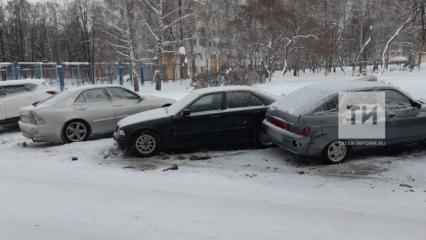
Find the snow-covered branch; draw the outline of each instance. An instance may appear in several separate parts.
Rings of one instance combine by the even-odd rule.
[[[392,42],[398,37],[401,32],[407,25],[413,21],[413,17],[410,17],[405,21],[396,29],[392,35],[387,41],[384,47],[382,55],[382,65],[381,72],[382,76],[385,70],[386,66],[385,61],[386,63],[386,56],[388,52],[388,50]]]

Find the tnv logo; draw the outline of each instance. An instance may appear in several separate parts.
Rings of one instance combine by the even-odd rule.
[[[385,92],[377,92],[369,91],[367,92],[343,92],[339,93],[339,116],[338,131],[339,139],[344,139],[348,140],[357,139],[385,139],[386,135],[386,125],[385,102]]]
[[[361,111],[361,123],[364,124],[369,120],[372,119],[372,123],[373,125],[377,125],[378,123],[378,107],[374,105],[372,106],[364,105],[360,105],[362,106],[354,106],[350,107],[351,115],[351,123],[352,125],[356,125],[357,123],[356,119],[357,115],[358,112]]]

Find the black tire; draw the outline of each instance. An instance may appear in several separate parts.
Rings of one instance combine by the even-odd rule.
[[[154,131],[144,130],[137,133],[132,137],[131,146],[131,151],[141,157],[150,157],[158,154],[160,150],[161,152],[162,146],[161,138]]]
[[[63,139],[65,143],[79,142],[87,140],[87,139],[90,135],[90,131],[91,131],[89,126],[86,122],[79,120],[74,120],[69,122],[68,122],[64,125],[63,132]]]
[[[327,145],[327,147],[323,150],[322,159],[328,164],[339,164],[344,162],[348,156],[350,152],[350,147],[346,145],[347,144],[343,141],[335,141]]]
[[[257,129],[254,133],[254,142],[256,147],[261,148],[269,148],[273,146],[274,144],[272,140],[266,135],[262,129]]]

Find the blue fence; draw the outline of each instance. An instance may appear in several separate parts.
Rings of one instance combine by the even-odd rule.
[[[5,80],[12,80],[33,78],[36,79],[46,79],[53,85],[57,84],[61,89],[65,89],[68,86],[79,86],[87,84],[118,84],[123,85],[127,81],[132,81],[132,69],[131,64],[125,63],[94,63],[96,64],[70,62],[58,64],[54,63],[23,63],[0,63],[0,81]],[[137,80],[142,84],[153,79],[154,68],[152,64],[140,64],[136,66]]]

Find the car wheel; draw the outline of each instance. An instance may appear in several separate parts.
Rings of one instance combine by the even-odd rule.
[[[332,164],[336,164],[344,162],[349,153],[349,148],[345,143],[344,141],[336,141],[331,143],[325,148],[325,149],[323,153],[323,157],[325,161]]]
[[[136,134],[136,135],[133,139],[132,143],[132,147],[135,153],[142,157],[148,157],[156,155],[160,150],[162,147],[161,141],[159,136],[155,133],[151,131],[143,131]]]
[[[63,137],[65,142],[68,143],[85,141],[89,136],[90,131],[89,126],[85,123],[81,121],[71,121],[66,124],[63,131]]]
[[[254,138],[255,145],[260,148],[268,148],[273,146],[274,144],[272,140],[266,135],[266,133],[260,129],[259,129],[255,131]]]

